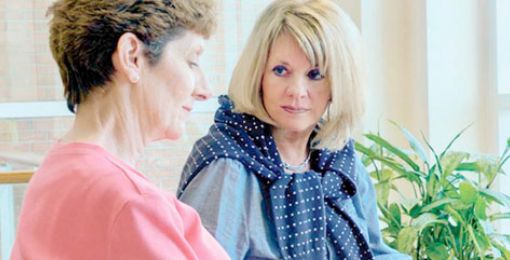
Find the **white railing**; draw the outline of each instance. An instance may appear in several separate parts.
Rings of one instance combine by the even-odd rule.
[[[42,159],[42,156],[32,154],[13,151],[1,151],[0,154],[0,228],[0,246],[1,250],[0,255],[0,259],[10,259],[10,252],[14,242],[16,230],[16,226],[14,184],[19,184],[28,183],[33,174],[34,171],[40,163]],[[11,163],[14,165],[21,165],[25,170],[13,170]]]

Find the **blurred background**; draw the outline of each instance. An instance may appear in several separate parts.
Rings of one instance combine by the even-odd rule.
[[[475,153],[500,154],[505,147],[510,133],[510,1],[506,0],[383,0],[338,0],[359,27],[364,39],[367,84],[366,95],[367,110],[363,127],[358,134],[380,131],[383,136],[398,144],[406,144],[405,138],[387,120],[392,120],[407,128],[417,136],[424,135],[436,147],[444,147],[454,135],[467,126],[471,126],[453,148]],[[48,44],[48,20],[45,16],[46,10],[53,0],[0,0],[0,245],[1,259],[6,259],[15,233],[16,220],[26,183],[46,152],[72,124],[73,116],[68,112],[63,99],[63,89],[57,67],[51,56]],[[201,62],[215,96],[226,93],[230,75],[256,19],[269,0],[219,0],[219,26],[217,32],[209,41]],[[173,142],[166,141],[155,143],[147,148],[137,164],[137,168],[163,189],[173,193],[176,188],[183,165],[194,141],[206,133],[217,105],[216,98],[212,99],[197,106],[188,124],[188,132],[181,140]],[[503,184],[510,180],[502,177],[497,184],[500,190],[510,192]]]

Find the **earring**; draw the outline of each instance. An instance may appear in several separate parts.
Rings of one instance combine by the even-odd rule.
[[[132,75],[130,79],[132,83],[137,83],[140,79],[140,78],[139,74],[136,74]]]
[[[330,117],[330,113],[331,101],[330,101],[327,107],[326,112],[326,117],[329,121],[331,118]]]

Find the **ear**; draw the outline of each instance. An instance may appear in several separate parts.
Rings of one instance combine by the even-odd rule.
[[[137,83],[140,79],[141,69],[143,66],[143,43],[132,33],[127,32],[123,34],[118,40],[116,50],[112,56],[112,60],[115,70],[125,78],[126,78],[132,83]]]

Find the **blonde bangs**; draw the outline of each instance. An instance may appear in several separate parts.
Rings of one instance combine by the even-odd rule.
[[[307,57],[312,66],[318,66],[323,74],[327,74],[328,65],[327,60],[324,33],[321,29],[318,21],[311,16],[306,16],[307,20],[295,14],[286,18],[283,32],[288,32],[296,40]]]

